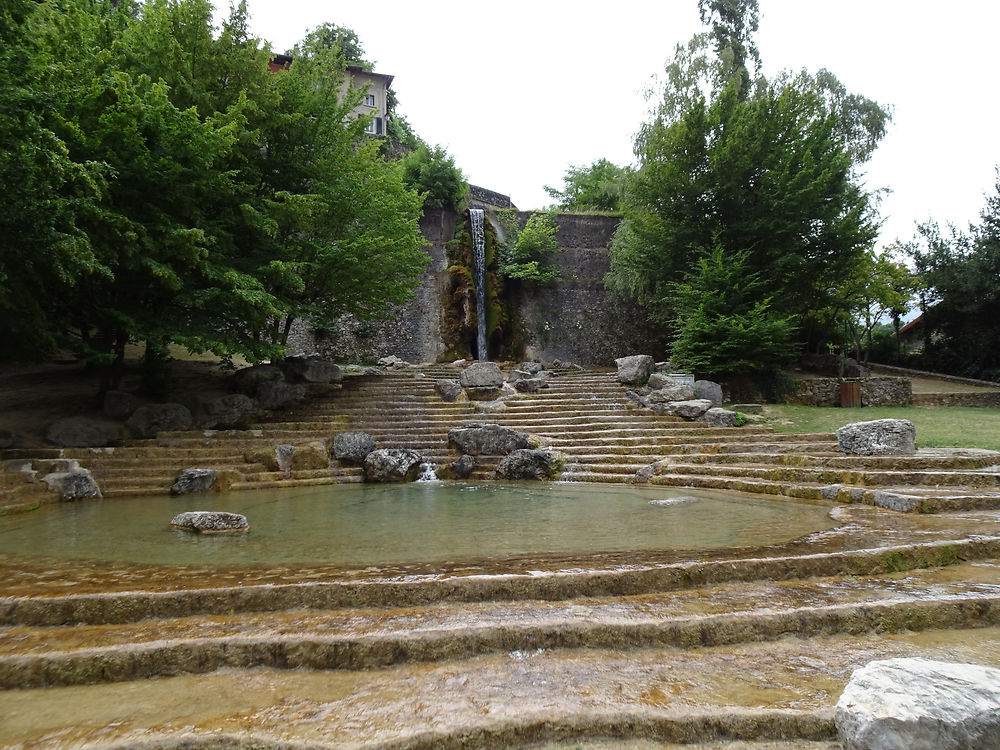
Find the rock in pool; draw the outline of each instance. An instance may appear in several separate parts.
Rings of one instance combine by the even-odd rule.
[[[246,517],[240,514],[226,512],[208,511],[188,511],[176,515],[170,522],[171,526],[182,530],[205,534],[230,534],[247,533],[250,528]]]

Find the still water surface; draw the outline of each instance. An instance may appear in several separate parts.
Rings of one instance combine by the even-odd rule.
[[[429,482],[398,485],[356,485],[169,497],[143,497],[56,504],[25,515],[0,520],[0,552],[17,556],[164,564],[263,565],[309,563],[344,565],[449,561],[538,553],[564,554],[638,550],[701,549],[782,543],[835,525],[825,507],[735,493],[576,484],[478,484]],[[203,536],[173,529],[168,525],[174,514],[189,510],[217,510],[246,514],[252,530],[247,535]],[[650,500],[682,495],[697,496],[697,502],[668,506],[650,505]]]

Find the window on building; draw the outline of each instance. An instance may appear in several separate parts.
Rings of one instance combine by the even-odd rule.
[[[376,119],[373,119],[366,125],[365,132],[369,134],[376,134]]]
[[[365,105],[372,107],[376,106],[375,98],[375,94],[366,94],[365,97]]]

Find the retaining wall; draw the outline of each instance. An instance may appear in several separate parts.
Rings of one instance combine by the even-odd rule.
[[[570,361],[584,365],[612,365],[615,358],[641,352],[663,359],[666,349],[666,338],[661,330],[647,323],[645,313],[630,300],[616,298],[604,289],[603,277],[609,270],[609,246],[620,219],[614,216],[558,214],[556,240],[563,250],[558,259],[562,279],[542,287],[523,287],[514,302],[526,347],[524,357],[529,359]],[[441,333],[449,282],[446,244],[454,238],[459,215],[445,211],[429,209],[419,224],[431,259],[412,302],[390,313],[386,321],[362,322],[346,317],[330,330],[315,331],[296,323],[289,338],[289,354],[318,354],[339,361],[371,362],[390,353],[412,362],[435,362],[445,351]],[[522,227],[532,212],[518,212]]]
[[[860,385],[862,406],[897,406],[908,405],[914,402],[911,382],[908,378],[890,377],[869,377],[856,380]],[[786,397],[787,403],[817,406],[840,406],[840,380],[836,378],[796,378],[797,389]]]

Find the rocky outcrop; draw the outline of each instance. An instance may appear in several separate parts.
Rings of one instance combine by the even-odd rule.
[[[1000,747],[1000,670],[977,665],[940,662],[919,658],[897,658],[871,662],[853,673],[836,706],[835,721],[844,750],[973,750]]]
[[[73,461],[69,461],[65,471],[58,471],[46,475],[41,479],[47,486],[49,490],[60,495],[61,499],[65,501],[73,501],[85,498],[102,498],[100,489],[89,470],[81,468]]]
[[[240,514],[216,511],[188,511],[176,515],[169,523],[172,527],[186,531],[204,534],[236,534],[249,532],[250,528],[247,518]]]
[[[334,458],[344,464],[356,466],[363,466],[365,458],[377,447],[375,441],[369,434],[362,432],[344,432],[334,435],[332,443],[332,454]]]
[[[163,404],[151,404],[139,407],[126,422],[126,426],[137,436],[143,438],[152,438],[162,431],[173,431],[190,429],[193,424],[193,418],[187,407],[177,403],[165,403]]]
[[[448,433],[448,443],[462,453],[472,455],[506,455],[515,450],[528,447],[528,434],[495,424],[470,422],[465,424],[461,427],[450,429]]]
[[[46,438],[48,442],[61,447],[101,447],[110,445],[121,440],[122,436],[122,429],[119,425],[85,417],[70,417],[58,420],[50,425],[46,432]]]
[[[528,479],[551,479],[557,471],[552,453],[533,449],[518,449],[513,451],[500,462],[496,469],[496,478],[509,480]]]
[[[204,492],[212,489],[219,473],[214,469],[208,468],[190,468],[182,471],[169,490],[171,495],[178,495]]]
[[[620,383],[625,384],[644,384],[652,374],[654,365],[653,358],[647,355],[634,355],[621,358],[615,360],[618,372],[618,378]]]
[[[911,454],[915,452],[915,429],[913,423],[908,420],[896,419],[882,419],[870,421],[853,423],[843,426],[836,431],[839,447],[844,453],[863,455],[890,455]]]
[[[364,461],[364,467],[366,480],[372,482],[408,482],[413,481],[418,477],[422,460],[419,454],[409,449],[377,449],[368,454]]]

